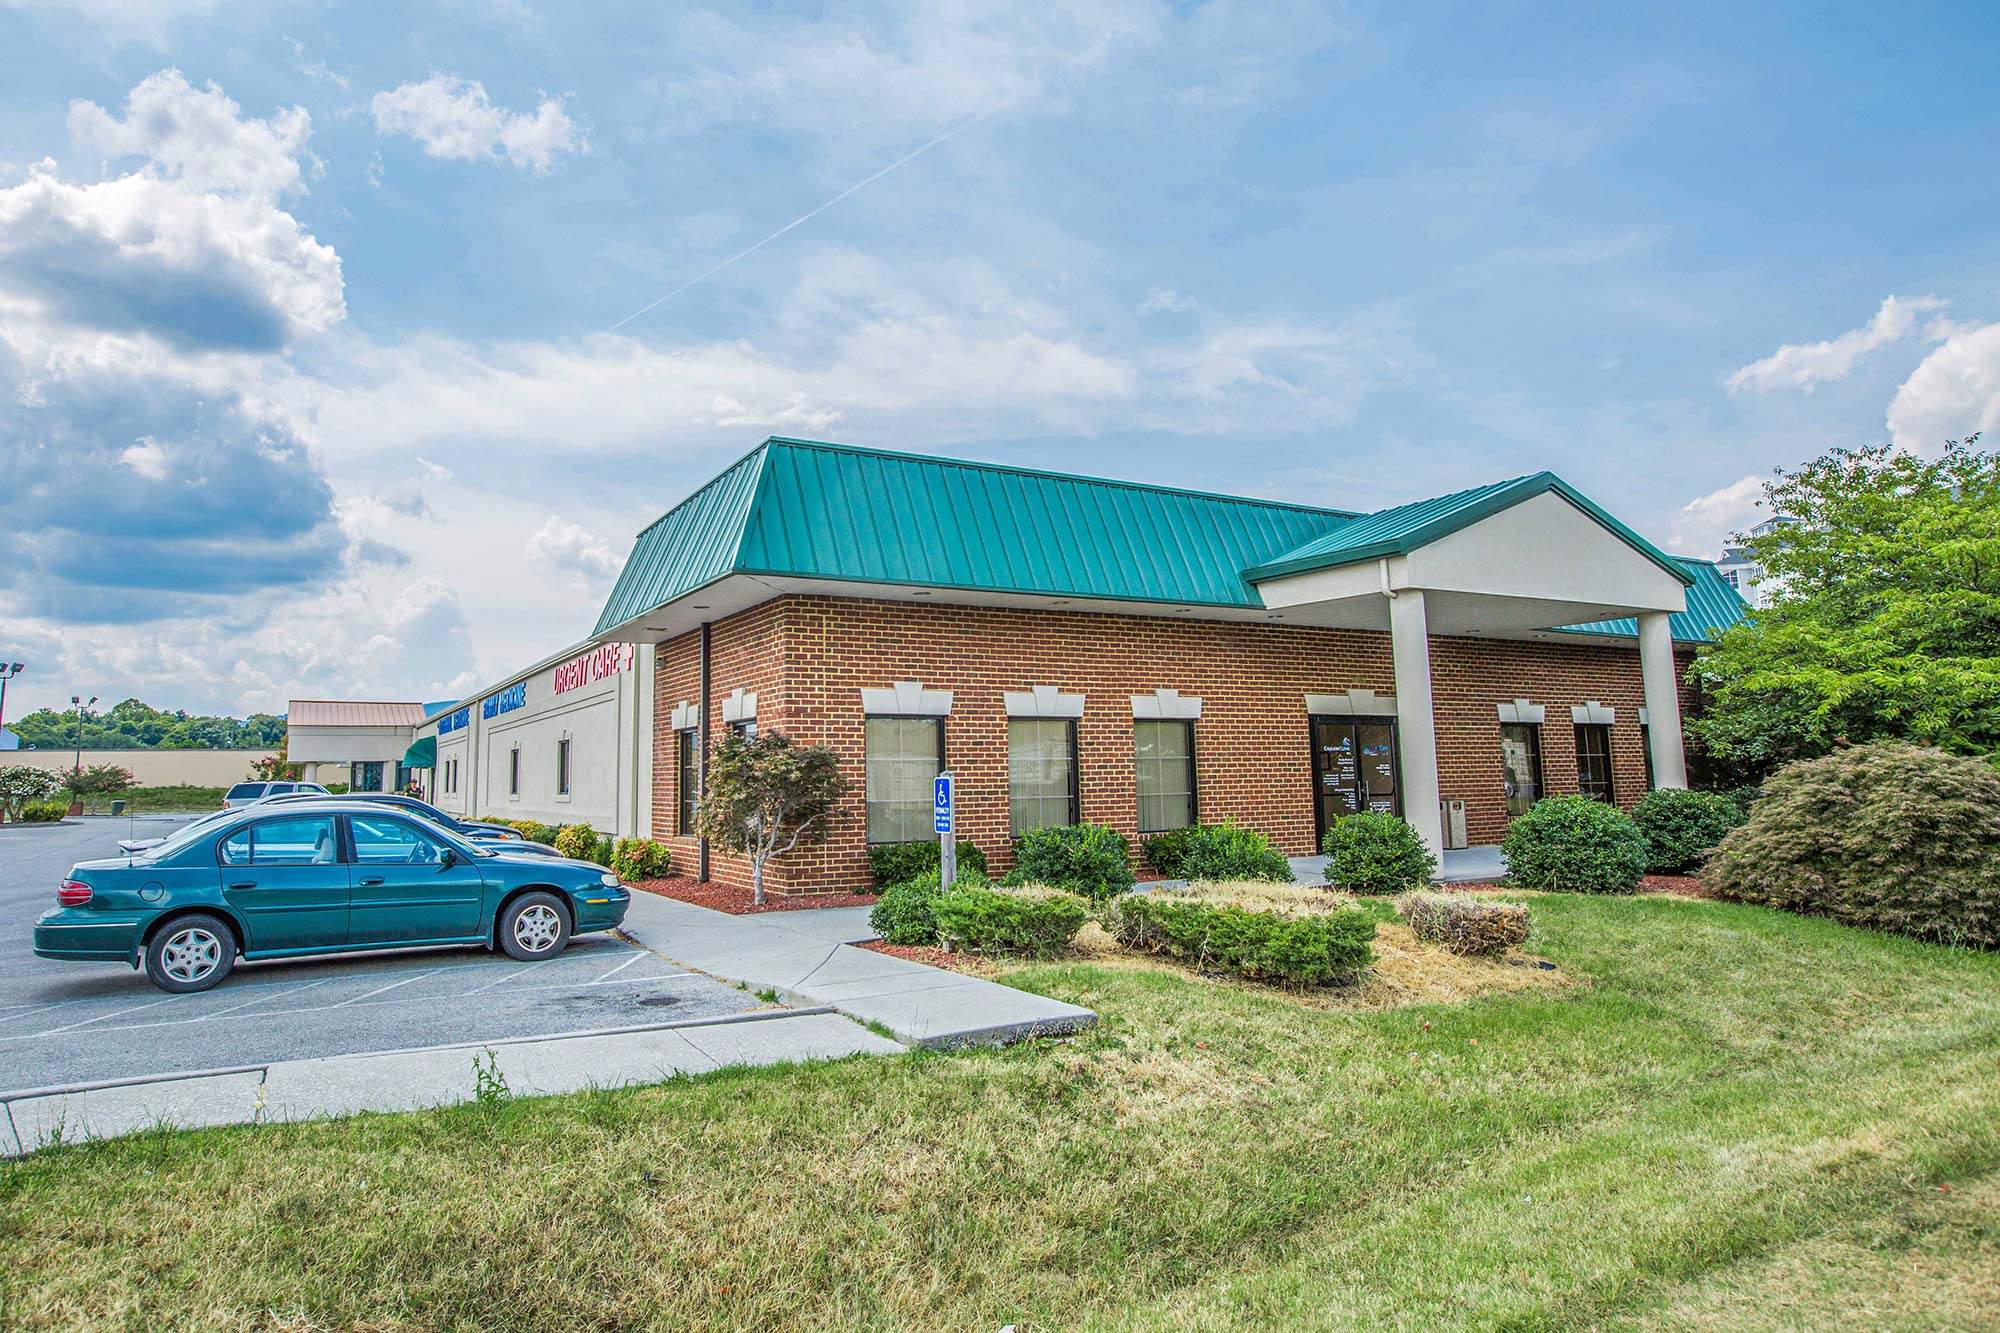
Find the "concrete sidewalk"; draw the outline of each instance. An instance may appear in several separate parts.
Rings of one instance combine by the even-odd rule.
[[[861,1054],[892,1054],[904,1049],[826,1008],[766,1011],[646,1027],[340,1056],[60,1088],[30,1089],[0,1097],[0,1159],[59,1143],[110,1137],[163,1125],[183,1128],[300,1119],[368,1111],[404,1111],[473,1100],[478,1086],[473,1066],[491,1051],[494,1065],[512,1095],[539,1095],[658,1082],[675,1075]]]
[[[635,892],[622,931],[643,946],[691,968],[790,1003],[829,1007],[864,1023],[878,1024],[906,1044],[933,1048],[1002,1043],[1033,1036],[1068,1034],[1094,1025],[1098,1016],[1089,1010],[980,979],[851,946],[854,941],[875,938],[866,921],[867,908],[821,909],[730,915],[641,891]]]

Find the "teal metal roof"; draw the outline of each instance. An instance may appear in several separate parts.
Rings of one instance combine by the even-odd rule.
[[[1243,572],[1246,579],[1257,582],[1286,575],[1406,554],[1536,495],[1553,491],[1586,513],[1619,538],[1686,584],[1693,580],[1685,568],[1552,473],[1546,471],[1369,513]]]
[[[1692,580],[1686,592],[1686,609],[1669,617],[1672,637],[1676,641],[1692,643],[1706,642],[1748,616],[1748,608],[1735,587],[1724,578],[1713,562],[1685,557],[1671,557]],[[1634,617],[1552,628],[1553,632],[1637,638],[1637,622]]]
[[[1354,519],[1345,511],[817,442],[772,437],[641,533],[593,632],[602,634],[731,572],[1101,599],[1255,608],[1263,603],[1242,572]]]

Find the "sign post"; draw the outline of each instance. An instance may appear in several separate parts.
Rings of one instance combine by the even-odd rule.
[[[954,792],[954,779],[951,771],[945,771],[936,778],[934,784],[934,827],[940,839],[940,890],[949,890],[956,876],[956,850]]]

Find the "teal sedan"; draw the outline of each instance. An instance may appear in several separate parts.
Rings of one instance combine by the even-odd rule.
[[[297,957],[348,951],[477,944],[527,962],[559,954],[573,934],[610,929],[622,923],[631,895],[614,874],[587,862],[511,853],[504,845],[470,841],[420,817],[376,803],[321,801],[309,805],[259,804],[199,822],[138,853],[76,864],[58,890],[58,906],[36,920],[33,952],[47,959],[121,962],[144,969],[155,985],[174,994],[208,990],[229,976],[237,960]]]

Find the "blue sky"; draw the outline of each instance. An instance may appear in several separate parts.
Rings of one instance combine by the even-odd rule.
[[[0,574],[1,649],[31,664],[8,703],[31,706],[83,693],[201,709],[277,708],[295,694],[448,698],[585,633],[637,528],[770,432],[828,438],[1366,508],[1550,467],[1672,549],[1703,555],[1755,514],[1756,479],[1831,446],[1889,439],[1919,451],[2000,422],[2000,249],[1991,158],[2000,112],[1982,91],[2000,23],[1991,5],[1894,7],[1166,4],[662,7],[467,0],[432,5],[0,0],[0,466],[13,556]],[[635,319],[638,310],[941,136],[895,170]]]

